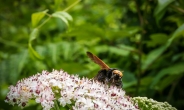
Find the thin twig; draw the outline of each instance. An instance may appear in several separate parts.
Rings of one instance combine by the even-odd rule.
[[[41,24],[36,28],[38,28],[42,27],[45,23],[49,21],[52,17],[50,14],[46,13],[46,15],[50,16]],[[74,6],[82,0],[78,0],[65,9],[62,11],[67,11]]]
[[[167,99],[168,103],[170,101],[172,96],[173,96],[173,91],[174,93],[175,88],[180,80],[182,78],[180,77],[175,81],[174,81],[168,95]]]
[[[184,9],[178,7],[173,5],[170,6],[175,9],[184,14]]]
[[[71,5],[62,11],[67,11],[74,6],[80,2],[82,0],[78,0]]]
[[[52,18],[51,17],[50,15],[44,22],[37,27],[39,29],[41,27]]]
[[[135,0],[136,6],[137,11],[140,23],[141,27],[144,25],[144,20],[141,13],[139,3],[138,5],[138,0]]]

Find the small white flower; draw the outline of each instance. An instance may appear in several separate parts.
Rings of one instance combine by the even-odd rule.
[[[17,82],[16,86],[11,86],[9,87],[10,91],[7,95],[5,102],[12,104],[12,105],[17,104],[22,107],[26,106],[29,100],[33,99],[38,103],[40,103],[44,110],[48,110],[54,107],[54,100],[55,100],[59,101],[60,105],[65,106],[68,104],[70,104],[74,110],[85,110],[89,109],[108,110],[130,109],[135,110],[137,109],[127,97],[125,97],[125,91],[116,87],[105,85],[95,81],[84,78],[80,79],[77,75],[70,75],[63,71],[58,71],[54,70],[51,72],[44,71],[40,74],[37,74],[33,76],[26,79],[23,79]]]

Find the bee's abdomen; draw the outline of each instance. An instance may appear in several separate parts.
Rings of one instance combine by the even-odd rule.
[[[100,70],[95,78],[95,80],[96,80],[105,84],[106,82],[107,74],[107,70],[105,69],[101,69],[103,70]]]

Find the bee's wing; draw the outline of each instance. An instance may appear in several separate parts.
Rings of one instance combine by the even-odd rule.
[[[99,58],[95,55],[90,52],[87,52],[88,57],[97,64],[102,68],[100,69],[110,69],[108,65],[106,64]]]

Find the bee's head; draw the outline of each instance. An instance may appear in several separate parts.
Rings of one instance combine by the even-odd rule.
[[[123,73],[121,71],[117,70],[113,70],[112,73],[118,75],[120,77],[124,76],[123,75]]]

